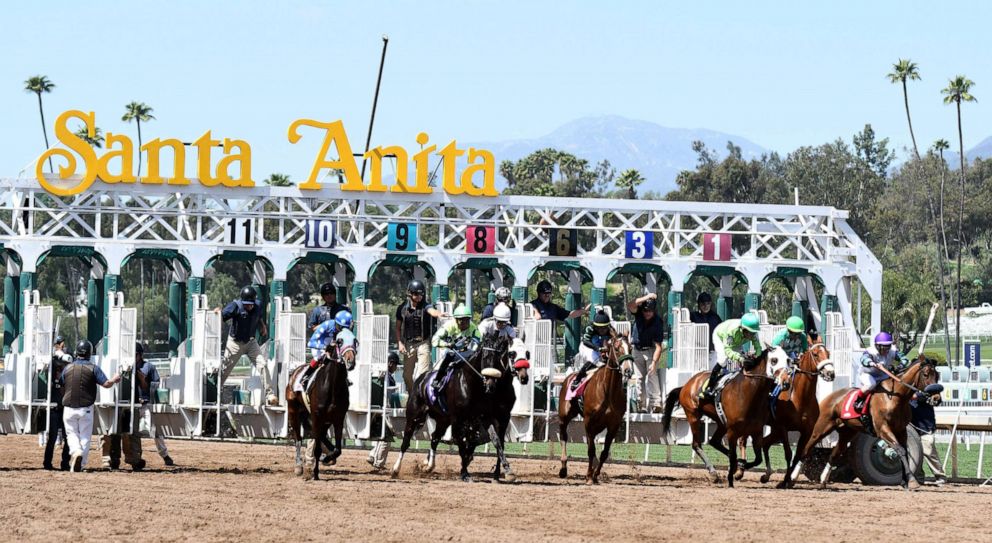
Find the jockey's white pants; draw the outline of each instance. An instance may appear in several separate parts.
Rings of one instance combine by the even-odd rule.
[[[725,343],[714,333],[712,337],[714,348],[714,352],[711,353],[711,363],[718,364],[725,369],[727,365],[727,360],[725,352]]]
[[[66,406],[63,409],[63,419],[66,436],[66,440],[71,454],[79,454],[82,458],[82,467],[85,468],[88,458],[92,434],[93,422],[93,407],[74,408]]]
[[[866,393],[872,390],[880,382],[888,379],[888,376],[884,374],[879,375],[871,372],[871,371],[862,370],[859,376],[860,389],[862,393]]]
[[[599,351],[595,349],[592,349],[583,344],[580,344],[578,352],[584,362],[591,362],[596,365],[600,365],[601,355]]]

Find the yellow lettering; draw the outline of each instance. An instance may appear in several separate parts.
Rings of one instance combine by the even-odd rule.
[[[81,193],[89,187],[95,180],[97,176],[97,160],[95,152],[89,143],[75,135],[67,126],[69,119],[76,118],[84,123],[90,137],[95,137],[95,115],[92,111],[88,114],[78,110],[70,110],[63,113],[56,119],[55,128],[55,137],[69,149],[55,148],[46,150],[38,159],[35,172],[41,186],[53,194],[60,196],[69,196]],[[84,171],[81,179],[76,185],[67,187],[50,183],[46,178],[43,172],[43,167],[50,157],[58,156],[66,159],[67,165],[59,167],[59,178],[64,180],[76,174],[76,158],[69,150],[75,151],[82,158]]]
[[[133,172],[133,144],[129,137],[108,132],[105,138],[105,147],[108,152],[98,159],[98,177],[104,182],[113,184],[119,182],[130,183],[134,183],[136,179]],[[120,175],[115,175],[110,172],[110,162],[117,158],[121,159]],[[120,148],[116,150],[111,149],[116,144],[120,144]]]
[[[243,140],[232,140],[226,137],[223,143],[225,156],[220,161],[217,167],[217,177],[222,181],[225,186],[232,187],[251,187],[255,186],[254,182],[251,178],[251,149],[249,144]],[[233,162],[238,162],[239,176],[237,179],[230,178],[229,167]],[[234,155],[230,154],[232,149],[236,147],[238,153]]]
[[[394,192],[420,194],[429,194],[433,192],[432,188],[429,184],[429,155],[436,149],[436,145],[432,145],[423,149],[414,155],[414,159],[416,180],[412,187],[405,178],[401,183],[398,178],[396,183],[390,191]],[[415,140],[422,146],[428,142],[429,137],[426,133],[420,132]]]
[[[370,183],[365,189],[370,192],[384,192],[389,189],[382,183],[382,161],[385,156],[390,154],[395,155],[394,159],[396,166],[396,182],[406,184],[408,173],[408,155],[405,149],[399,146],[384,147],[379,146],[364,154],[364,158],[369,159],[371,164],[370,171]]]
[[[495,185],[495,161],[494,156],[491,151],[479,149],[470,148],[468,154],[468,160],[470,164],[462,173],[461,178],[461,185],[467,194],[473,196],[486,196],[490,197],[498,195]],[[475,186],[472,180],[473,176],[481,170],[483,174],[483,183],[481,188]],[[476,158],[482,158],[482,164],[475,164]]]
[[[163,140],[156,138],[141,146],[141,151],[147,152],[148,162],[148,174],[140,179],[141,183],[150,184],[162,184],[165,179],[160,174],[160,152],[163,147],[172,147],[174,162],[173,177],[167,180],[169,185],[189,185],[189,180],[185,175],[185,147],[179,139],[167,139]]]
[[[342,170],[346,181],[341,187],[342,190],[355,191],[361,191],[365,188],[353,156],[351,147],[341,120],[325,123],[307,119],[298,119],[291,124],[288,131],[288,138],[291,143],[296,144],[302,137],[298,132],[300,125],[324,129],[326,133],[321,149],[307,181],[299,185],[300,190],[320,190],[318,176],[321,170],[327,168]],[[328,153],[333,142],[340,158],[336,159],[328,159]]]
[[[452,140],[449,144],[442,149],[440,153],[443,163],[442,177],[444,190],[449,194],[455,195],[462,194],[466,192],[465,188],[459,185],[456,179],[455,173],[457,158],[465,153],[464,151],[457,149],[456,141]]]
[[[220,143],[220,141],[211,139],[211,132],[209,130],[193,143],[197,150],[197,175],[201,184],[210,187],[217,186],[221,181],[213,176],[211,170],[211,158],[212,148]]]

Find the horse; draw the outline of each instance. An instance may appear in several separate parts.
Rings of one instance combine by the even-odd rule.
[[[874,434],[885,441],[899,454],[903,467],[903,488],[907,490],[918,485],[910,470],[906,449],[907,427],[911,419],[910,401],[914,395],[931,396],[937,395],[926,390],[928,386],[936,384],[939,379],[936,369],[936,361],[921,356],[895,379],[888,378],[877,385],[868,405]],[[802,462],[821,439],[836,430],[838,434],[837,444],[833,448],[820,480],[820,488],[826,488],[831,469],[835,463],[843,454],[858,432],[866,430],[860,418],[844,419],[841,415],[844,410],[848,394],[856,389],[844,388],[833,392],[819,403],[819,415],[808,441],[801,450],[791,474],[792,479],[796,478],[802,466]]]
[[[630,344],[626,334],[607,339],[604,345],[605,351],[603,358],[606,363],[589,378],[580,403],[577,398],[570,400],[566,399],[576,373],[569,375],[561,385],[558,410],[559,423],[559,439],[562,447],[559,477],[566,478],[568,473],[567,462],[568,425],[581,411],[587,438],[588,462],[586,484],[598,484],[603,464],[607,460],[611,445],[617,434],[624,417],[627,405],[627,384],[632,374],[633,368]],[[595,437],[605,429],[606,433],[602,453],[597,463]]]
[[[391,471],[392,478],[398,477],[402,461],[413,435],[426,421],[429,415],[437,424],[431,435],[431,448],[425,463],[425,472],[430,473],[435,468],[437,447],[448,427],[452,428],[452,438],[457,444],[461,461],[460,479],[471,483],[468,468],[481,437],[492,424],[493,395],[496,389],[496,382],[503,373],[498,368],[507,351],[507,339],[499,336],[485,336],[476,351],[452,370],[452,376],[445,388],[443,397],[446,410],[437,403],[429,401],[428,390],[431,386],[431,377],[436,372],[428,372],[418,377],[408,397],[406,408],[406,424],[399,456]],[[452,356],[461,356],[456,351]]]
[[[684,386],[673,389],[667,396],[663,417],[663,435],[668,435],[675,403],[681,405],[693,435],[692,446],[694,452],[702,458],[714,484],[719,481],[719,476],[701,446],[705,433],[702,417],[707,416],[716,422],[717,428],[708,443],[729,458],[728,486],[733,487],[735,474],[738,469],[738,458],[736,446],[740,437],[752,437],[757,458],[751,463],[745,462],[745,467],[753,467],[761,462],[761,454],[763,428],[769,416],[768,396],[777,379],[786,388],[788,382],[782,372],[786,368],[788,358],[782,349],[775,347],[746,358],[742,371],[729,380],[724,387],[721,402],[726,422],[721,421],[714,401],[701,402],[698,398],[699,392],[708,380],[710,371],[700,372],[690,378]],[[721,441],[725,434],[730,447],[725,447]]]
[[[779,443],[783,445],[786,463],[789,468],[784,481],[778,484],[779,489],[791,484],[791,472],[794,458],[789,440],[789,432],[794,431],[799,432],[797,451],[802,450],[810,436],[819,413],[819,407],[817,397],[817,380],[821,378],[828,382],[833,381],[835,374],[834,366],[829,357],[829,352],[821,341],[810,345],[809,350],[799,356],[797,360],[789,359],[788,374],[789,390],[782,390],[778,395],[770,425],[771,433],[763,439],[763,453],[766,464],[766,470],[759,480],[763,483],[767,483],[772,475],[768,452],[774,444]],[[739,470],[738,475],[743,475],[743,470]]]
[[[529,378],[528,370],[530,354],[522,340],[518,338],[514,338],[511,343],[506,355],[500,362],[498,369],[502,372],[502,376],[496,381],[493,402],[494,429],[495,435],[491,437],[498,454],[496,465],[494,469],[494,480],[499,481],[501,466],[506,474],[506,480],[511,482],[515,479],[503,452],[505,437],[511,417],[513,407],[517,401],[513,383],[514,376],[518,379],[522,385],[527,385]]]
[[[295,443],[295,471],[298,476],[305,473],[301,454],[302,436],[309,425],[311,441],[307,453],[313,452],[312,480],[319,480],[319,470],[321,445],[326,446],[330,452],[323,460],[332,466],[342,451],[342,438],[344,422],[349,406],[349,387],[347,373],[355,367],[357,340],[350,330],[341,330],[322,356],[322,365],[313,376],[307,395],[309,409],[304,401],[303,394],[292,390],[298,375],[306,366],[302,366],[293,371],[286,387],[288,425]],[[334,426],[335,442],[332,446],[327,436],[330,426]],[[309,422],[305,415],[309,411]]]

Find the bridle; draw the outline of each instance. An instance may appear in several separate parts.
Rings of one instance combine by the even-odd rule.
[[[627,341],[625,336],[618,336],[614,338],[611,338],[607,343],[609,350],[605,365],[608,369],[622,373],[623,373],[623,365],[628,361],[633,361],[633,357],[629,352],[618,356],[617,355],[619,348],[618,344]]]

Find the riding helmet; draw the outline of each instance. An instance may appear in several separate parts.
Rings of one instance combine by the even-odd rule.
[[[494,307],[493,318],[498,322],[510,322],[511,318],[511,311],[509,307],[504,303],[500,303]]]
[[[93,347],[91,343],[86,340],[82,340],[77,343],[75,351],[75,356],[80,359],[89,359],[91,356],[93,351]]]
[[[471,318],[472,312],[463,304],[459,304],[459,306],[453,311],[452,316],[456,319],[467,318]]]
[[[353,318],[351,312],[347,310],[340,310],[335,316],[335,322],[339,329],[351,329],[353,322]]]
[[[499,287],[495,292],[495,298],[497,302],[501,302],[508,303],[511,298],[511,290],[507,287]]]
[[[54,340],[53,345],[57,345],[65,342],[65,340],[63,336],[59,335],[60,336],[56,336]]]
[[[387,364],[391,364],[400,365],[400,358],[399,354],[395,351],[390,351],[387,358]]]
[[[246,302],[255,303],[257,298],[257,293],[255,289],[251,286],[246,286],[240,290],[240,301]]]
[[[744,329],[754,333],[758,333],[760,326],[760,321],[757,315],[753,313],[747,313],[741,318],[740,323]]]
[[[143,346],[140,342],[136,342],[135,349],[135,353],[138,354],[143,354],[144,350]]]
[[[805,324],[802,318],[797,316],[792,316],[787,319],[786,324],[787,329],[791,332],[796,333],[802,333],[805,328]]]
[[[425,285],[421,281],[417,280],[413,280],[408,283],[407,290],[408,294],[425,294]]]
[[[333,284],[329,282],[326,282],[321,285],[320,290],[320,295],[336,294],[336,290]]]
[[[537,288],[538,295],[543,294],[553,293],[553,288],[550,282],[546,280],[543,280],[538,283]]]
[[[711,303],[712,299],[711,295],[707,292],[701,292],[697,297],[697,304],[707,303]]]
[[[609,326],[611,322],[610,316],[605,313],[605,311],[599,310],[596,314],[593,321],[593,326],[600,327]]]
[[[891,346],[893,342],[893,337],[888,333],[883,331],[878,334],[874,337],[874,344],[877,345],[887,346]]]

